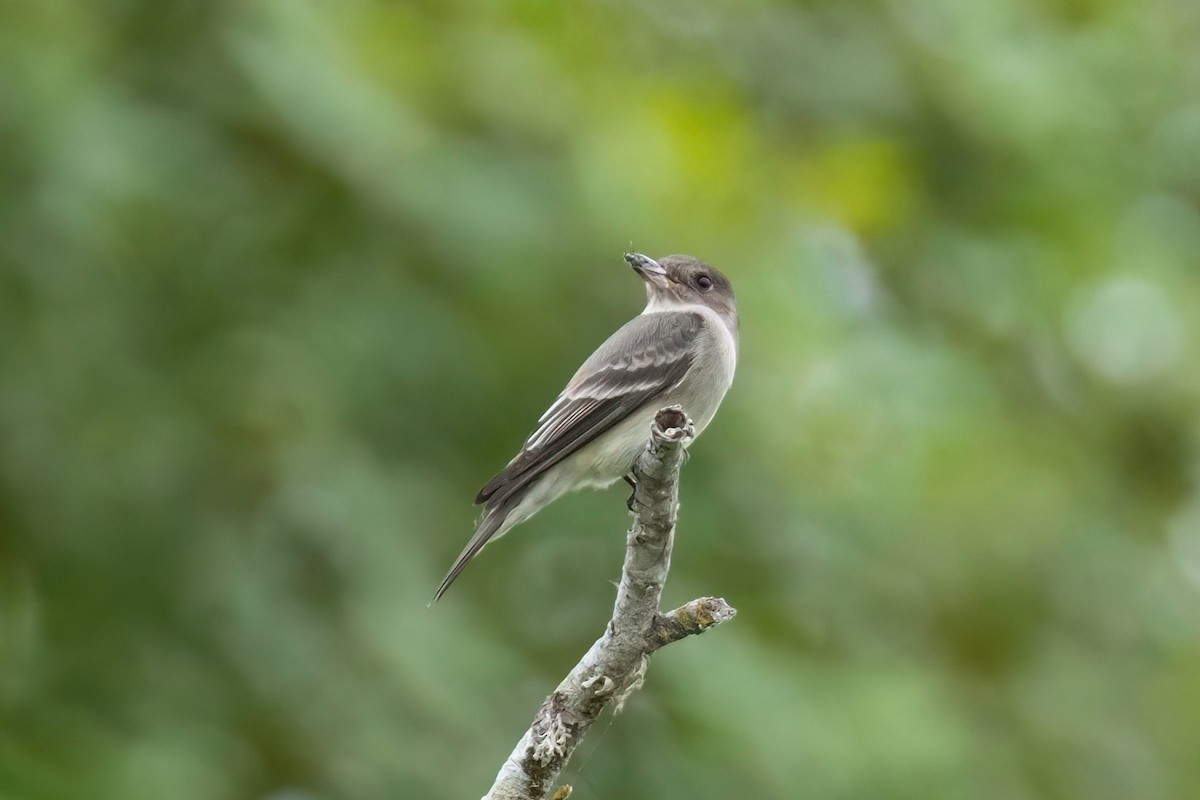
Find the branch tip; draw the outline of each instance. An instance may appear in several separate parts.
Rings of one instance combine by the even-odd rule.
[[[694,424],[681,406],[676,404],[662,408],[657,412],[652,430],[652,438],[657,441],[673,443],[692,440],[695,434]]]
[[[700,634],[733,618],[738,612],[722,598],[705,597],[697,599],[664,614],[656,614],[647,637],[647,644],[652,650],[690,636]]]

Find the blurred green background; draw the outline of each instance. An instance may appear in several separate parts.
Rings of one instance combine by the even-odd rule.
[[[17,0],[0,23],[0,791],[3,800],[314,800],[479,797],[545,695],[603,629],[623,551],[624,487],[567,497],[482,555],[440,605],[425,604],[474,525],[473,492],[507,460],[579,362],[644,301],[621,252],[692,253],[724,269],[737,288],[743,319],[740,375],[684,472],[681,528],[666,603],[722,594],[741,610],[732,625],[662,652],[624,715],[594,730],[563,777],[582,798],[972,798],[1200,798],[1200,6],[1192,0],[872,0],[861,2],[506,2]]]

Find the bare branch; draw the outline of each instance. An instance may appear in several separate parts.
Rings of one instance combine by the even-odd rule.
[[[634,521],[627,535],[627,549],[613,614],[604,632],[544,703],[498,774],[495,783],[483,800],[543,800],[588,728],[611,702],[616,702],[618,712],[628,696],[642,685],[650,654],[662,646],[706,630],[732,618],[737,612],[721,598],[700,598],[664,614],[659,612],[660,596],[668,574],[678,507],[678,479],[686,445],[694,434],[693,425],[680,406],[672,406],[658,411],[647,447],[635,465]],[[554,797],[566,797],[571,788],[562,786]]]

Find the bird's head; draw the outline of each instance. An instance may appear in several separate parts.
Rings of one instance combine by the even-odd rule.
[[[645,281],[649,310],[669,310],[681,307],[701,305],[711,308],[736,329],[737,321],[736,302],[731,284],[725,276],[715,268],[693,257],[685,255],[670,255],[655,260],[641,253],[627,253],[624,258]]]

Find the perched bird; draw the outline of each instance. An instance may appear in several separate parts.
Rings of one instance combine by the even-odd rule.
[[[433,599],[439,599],[479,551],[487,544],[564,494],[582,487],[606,487],[623,477],[632,484],[631,469],[647,441],[655,412],[667,405],[680,404],[693,421],[697,437],[710,422],[734,377],[740,327],[731,283],[718,270],[688,255],[672,255],[655,260],[637,252],[624,257],[645,282],[648,303],[642,313],[616,331],[584,362],[510,463],[480,490],[474,502],[485,507],[477,529],[444,578]]]

